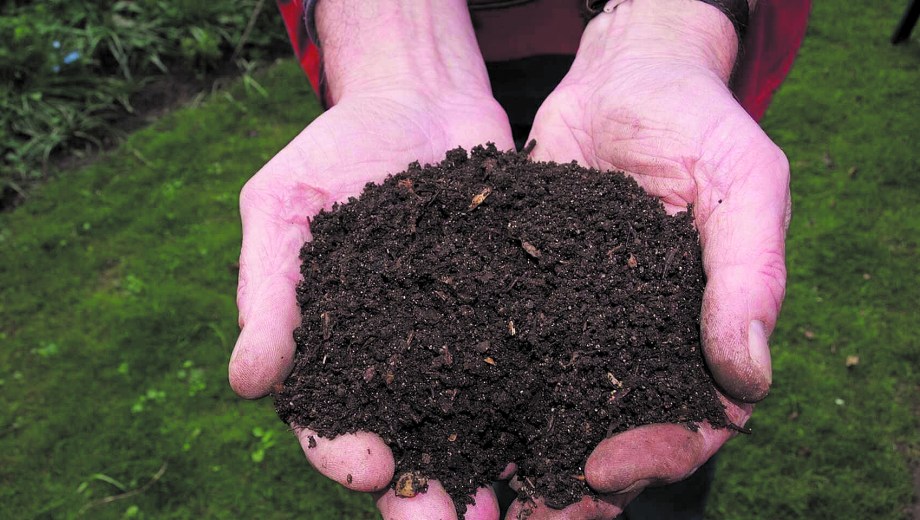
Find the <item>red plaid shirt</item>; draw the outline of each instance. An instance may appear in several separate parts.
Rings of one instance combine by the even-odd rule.
[[[760,0],[752,15],[743,46],[743,51],[732,89],[742,105],[754,119],[759,120],[765,112],[774,93],[788,74],[805,34],[812,0]],[[530,15],[551,17],[555,24],[567,25],[570,30],[554,31],[550,34],[537,36],[527,29],[533,27],[532,20],[522,20],[510,9],[477,12],[474,19],[483,53],[487,60],[522,56],[520,47],[539,48],[543,53],[574,54],[580,37],[580,29],[575,20],[580,19],[578,0],[569,0],[569,4],[556,0],[535,0],[535,4],[543,3],[542,10],[531,10]],[[320,93],[321,61],[317,47],[310,41],[304,19],[304,0],[277,0],[297,57],[315,92]],[[520,28],[520,35],[515,34],[514,28]],[[521,42],[513,46],[508,42]]]

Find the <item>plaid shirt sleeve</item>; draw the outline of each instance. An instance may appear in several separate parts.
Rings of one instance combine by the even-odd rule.
[[[296,56],[314,91],[321,100],[325,100],[325,90],[322,78],[321,56],[318,47],[315,43],[315,27],[312,16],[317,0],[277,0],[277,4],[281,13]]]
[[[743,52],[731,87],[739,101],[754,119],[759,120],[764,114],[775,92],[788,74],[805,34],[812,0],[760,0],[751,17],[743,44]],[[282,15],[296,55],[314,90],[322,102],[327,106],[322,68],[322,62],[315,25],[314,14],[318,0],[276,0]],[[518,25],[523,30],[529,30],[525,19]],[[514,28],[509,28],[507,38],[514,38]],[[583,0],[573,1],[573,8],[577,9]]]

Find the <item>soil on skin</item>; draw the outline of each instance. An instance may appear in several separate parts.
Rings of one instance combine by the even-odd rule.
[[[682,423],[691,429],[704,420],[719,428],[728,423],[701,354],[699,319],[704,282],[699,241],[689,212],[671,217],[632,180],[619,173],[602,173],[572,164],[534,163],[521,154],[498,152],[493,146],[475,148],[470,156],[460,148],[449,153],[440,165],[420,167],[417,163],[379,185],[368,185],[362,195],[312,220],[313,240],[301,250],[303,278],[297,292],[303,323],[296,331],[297,355],[294,371],[273,396],[281,420],[332,437],[361,429],[378,433],[392,449],[397,463],[394,485],[411,471],[412,481],[433,478],[444,484],[462,514],[477,487],[490,484],[510,461],[516,462],[524,497],[540,497],[557,509],[593,493],[583,480],[585,459],[601,440],[616,433],[648,423]]]

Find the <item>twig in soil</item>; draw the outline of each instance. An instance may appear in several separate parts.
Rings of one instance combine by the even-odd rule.
[[[411,347],[412,342],[414,338],[414,334],[415,332],[413,329],[409,334],[406,340],[406,346],[405,348],[407,352]]]
[[[730,429],[743,434],[748,435],[752,434],[752,430],[745,426],[740,426],[735,424],[729,421],[726,426],[726,427]]]
[[[331,320],[330,314],[327,310],[326,312],[321,313],[322,327],[322,336],[323,340],[327,340],[330,338],[331,330],[330,324]]]
[[[666,257],[665,263],[662,272],[662,278],[666,278],[672,263],[677,252],[677,248],[672,248],[668,253]]]
[[[78,516],[82,515],[88,510],[95,507],[134,496],[143,493],[148,489],[162,477],[168,467],[168,463],[164,462],[160,468],[151,478],[147,483],[140,487],[120,494],[104,497],[84,505],[78,512]]]
[[[525,156],[528,156],[532,152],[536,145],[536,141],[535,139],[531,139],[523,148],[520,153]]]
[[[527,477],[524,477],[525,482],[529,487],[531,494],[535,489],[536,491],[536,487],[532,480],[531,480],[529,476],[525,476]]]
[[[606,255],[608,259],[612,259],[615,253],[619,251],[624,248],[623,244],[618,244],[613,248],[608,251],[607,251]]]

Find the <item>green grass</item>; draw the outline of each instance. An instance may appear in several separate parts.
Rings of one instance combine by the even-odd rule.
[[[240,242],[236,195],[246,179],[320,111],[293,59],[259,77],[270,98],[235,89],[230,97],[216,96],[199,108],[181,110],[129,138],[123,146],[92,165],[46,183],[17,211],[0,215],[0,505],[0,518],[105,518],[374,518],[371,500],[332,485],[312,471],[268,403],[237,400],[226,384],[226,365],[236,333],[235,268]],[[774,338],[775,390],[752,418],[753,435],[736,439],[724,450],[709,513],[715,519],[907,518],[913,490],[907,459],[919,460],[920,360],[920,218],[915,209],[920,203],[920,43],[893,48],[886,41],[906,2],[886,0],[868,6],[840,1],[817,2],[809,35],[791,76],[780,92],[763,125],[788,154],[792,165],[795,215],[788,241],[789,288],[784,312]],[[99,499],[140,488],[143,492],[109,503],[93,505]],[[847,369],[845,359],[858,354],[859,365]],[[142,488],[165,465],[161,479]]]

